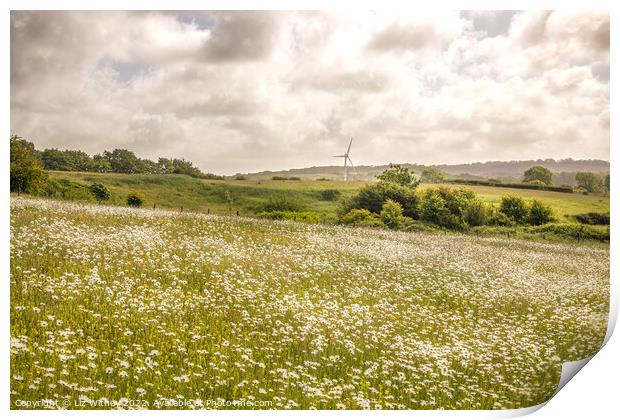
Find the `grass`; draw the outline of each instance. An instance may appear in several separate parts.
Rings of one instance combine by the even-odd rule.
[[[189,408],[214,407],[214,401],[270,402],[272,408],[498,409],[527,407],[550,399],[558,383],[562,361],[581,359],[598,351],[605,335],[609,306],[609,249],[606,245],[548,244],[511,239],[396,232],[105,206],[11,197],[11,408],[17,408],[17,401],[70,401],[70,408],[128,406],[130,400],[140,400],[143,408],[168,408],[176,401],[191,401]],[[269,406],[246,405],[242,408],[264,408]]]
[[[97,182],[104,184],[112,193],[111,204],[124,205],[127,194],[135,190],[146,198],[145,206],[161,208],[201,212],[228,213],[228,206],[224,194],[228,189],[233,199],[233,209],[243,215],[251,215],[261,210],[261,206],[267,203],[270,197],[283,195],[301,205],[302,210],[316,212],[328,219],[334,218],[338,205],[338,201],[322,201],[320,192],[327,189],[336,189],[341,191],[341,198],[347,198],[368,182],[316,181],[231,180],[219,181],[197,179],[182,175],[107,174],[101,174],[51,171],[49,176],[53,179],[63,179],[84,186]],[[473,190],[488,202],[498,203],[503,195],[518,195],[528,199],[541,199],[550,205],[561,220],[569,220],[571,215],[590,212],[609,212],[609,197],[600,195],[584,195],[532,190],[523,190],[482,186],[463,186]],[[75,194],[77,199],[83,199],[83,194]],[[425,188],[429,185],[423,185],[419,188]],[[447,185],[453,188],[460,186]]]

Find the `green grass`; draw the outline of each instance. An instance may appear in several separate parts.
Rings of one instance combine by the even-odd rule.
[[[167,408],[167,402],[196,400],[195,407],[213,407],[212,401],[265,401],[273,408],[495,409],[528,407],[549,400],[558,385],[562,362],[591,356],[600,348],[606,330],[609,307],[609,248],[600,244],[552,244],[510,239],[358,229],[334,225],[308,224],[82,204],[12,196],[11,201],[10,327],[11,339],[11,408],[22,408],[17,401],[69,401],[69,408],[112,408],[138,399],[143,408]]]
[[[283,195],[301,205],[301,210],[315,212],[327,218],[334,218],[338,205],[338,201],[324,201],[320,199],[320,191],[328,189],[336,189],[342,192],[341,198],[349,197],[368,182],[316,181],[231,180],[221,181],[197,179],[182,175],[107,174],[60,172],[51,171],[50,175],[51,179],[63,179],[85,186],[97,181],[109,188],[112,194],[111,204],[124,205],[127,194],[135,190],[146,198],[145,207],[171,209],[201,212],[208,212],[226,214],[228,209],[224,193],[228,189],[233,199],[233,211],[239,211],[241,215],[250,215],[260,211],[262,206],[273,196]],[[570,215],[591,212],[609,212],[609,197],[601,195],[584,195],[532,190],[524,190],[482,186],[463,186],[447,185],[453,188],[461,187],[473,190],[488,202],[498,203],[503,195],[518,195],[527,199],[541,199],[550,205],[561,220],[567,221]],[[83,199],[83,195],[76,195],[77,200]],[[429,185],[423,185],[419,188],[425,188]]]

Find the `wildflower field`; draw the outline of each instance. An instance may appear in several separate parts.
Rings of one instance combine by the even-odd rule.
[[[498,409],[531,406],[549,399],[557,387],[562,362],[585,358],[600,349],[606,330],[609,300],[609,247],[605,244],[563,244],[468,236],[397,232],[101,206],[11,197],[11,408],[24,408],[16,402],[67,399],[92,404],[65,408],[91,408],[94,402],[115,402],[117,406],[133,408],[128,401],[145,401],[141,408],[167,408],[166,402],[189,398],[193,403],[182,408],[210,408],[206,401],[246,401],[257,403],[243,408]]]

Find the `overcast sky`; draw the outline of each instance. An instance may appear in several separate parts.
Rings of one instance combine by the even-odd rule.
[[[351,154],[354,164],[417,163],[462,163],[475,161],[550,158],[609,158],[609,14],[602,12],[440,12],[426,15],[422,12],[355,12],[346,13],[292,12],[11,12],[11,131],[33,141],[38,148],[80,149],[92,154],[115,148],[129,148],[142,157],[183,157],[196,163],[202,170],[223,174],[335,164],[341,161],[329,156],[343,153],[349,138],[354,138]]]

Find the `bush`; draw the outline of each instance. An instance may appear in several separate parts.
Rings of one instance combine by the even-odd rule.
[[[144,199],[139,194],[134,192],[129,194],[126,201],[127,205],[134,207],[139,207],[143,205],[144,203]]]
[[[553,214],[553,210],[547,205],[538,200],[532,200],[530,204],[527,219],[527,223],[536,226],[552,222],[555,219]]]
[[[591,213],[578,214],[573,217],[579,222],[583,224],[592,225],[610,225],[610,213],[603,213],[589,212]]]
[[[97,183],[92,183],[89,188],[92,193],[98,201],[106,201],[110,199],[110,191],[103,184]]]
[[[530,233],[547,233],[559,236],[566,239],[583,240],[609,241],[610,237],[610,232],[609,227],[592,226],[574,223],[550,223],[539,226],[533,226],[526,228],[526,231]]]
[[[402,227],[407,221],[412,219],[403,216],[403,210],[402,206],[398,203],[392,200],[388,199],[383,203],[382,210],[379,216],[384,225],[392,229],[398,229]]]
[[[49,176],[45,173],[43,165],[34,147],[33,143],[29,142],[22,138],[14,135],[10,139],[10,191],[20,193],[39,194],[45,191]]]
[[[312,212],[304,212],[282,211],[272,211],[270,212],[261,212],[257,213],[257,217],[273,220],[289,220],[307,223],[321,223],[321,217],[319,214]]]
[[[331,181],[331,179],[330,178],[320,177],[322,178],[317,178],[316,181]]]
[[[501,212],[510,218],[516,223],[523,223],[528,215],[528,210],[527,206],[525,202],[522,197],[516,196],[503,196],[501,199],[500,208],[500,212]]]
[[[543,187],[547,185],[546,183],[540,180],[534,180],[530,181],[524,181],[529,185],[534,185]]]
[[[489,215],[487,220],[487,224],[493,226],[501,226],[505,227],[514,225],[514,220],[509,217],[503,213],[495,209],[489,213]]]
[[[320,191],[320,199],[324,201],[334,201],[338,199],[341,195],[340,191],[336,189],[328,189]]]
[[[473,191],[465,189],[456,189],[445,187],[429,188],[422,193],[421,204],[420,219],[427,222],[451,229],[460,230],[470,226],[477,226],[487,223],[488,209],[487,205],[480,200]]]
[[[237,180],[241,180],[239,181],[246,180],[247,180],[247,177],[243,175],[236,175],[234,179]]]
[[[283,176],[272,176],[271,180],[288,180],[288,178]]]
[[[270,196],[265,204],[262,205],[261,211],[265,212],[284,211],[293,212],[297,212],[301,211],[303,206],[296,200],[284,195],[279,195],[277,196]]]
[[[300,177],[294,176],[293,177],[289,177],[288,180],[295,181],[300,181],[301,179]]]
[[[418,216],[418,198],[414,189],[390,182],[376,182],[362,187],[355,196],[348,200],[344,201],[340,209],[340,214],[345,214],[354,209],[365,209],[378,215],[381,212],[383,204],[386,200],[390,199],[398,203],[402,206],[404,216],[416,219]]]
[[[379,219],[377,215],[373,213],[366,209],[352,209],[347,213],[340,218],[340,223],[353,225],[357,226],[376,227],[384,227],[383,222]]]
[[[457,215],[452,214],[445,199],[438,188],[430,188],[425,190],[422,197],[420,209],[420,220],[438,225],[450,229],[459,230],[465,228],[464,224]]]
[[[489,206],[480,199],[476,198],[476,199],[470,201],[466,207],[464,213],[464,219],[467,224],[472,227],[484,225],[488,223],[489,213]]]

